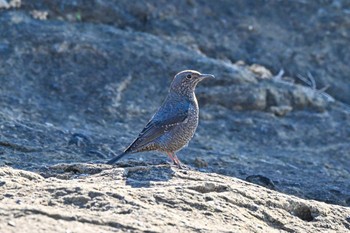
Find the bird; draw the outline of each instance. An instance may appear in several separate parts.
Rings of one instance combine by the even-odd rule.
[[[203,74],[194,70],[184,70],[175,75],[169,89],[168,94],[160,107],[152,117],[135,140],[120,154],[108,161],[107,164],[113,164],[126,155],[146,151],[159,151],[167,154],[174,164],[181,168],[182,164],[175,153],[177,152],[187,145],[192,138],[198,125],[199,117],[199,108],[196,96],[195,95],[195,89],[198,83],[203,80],[209,78],[215,78],[215,76],[211,74]]]

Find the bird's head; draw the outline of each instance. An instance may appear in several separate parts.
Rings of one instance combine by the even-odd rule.
[[[191,95],[194,91],[197,84],[201,81],[206,78],[215,78],[214,75],[208,74],[201,74],[200,72],[192,70],[184,70],[175,75],[175,76],[171,84],[170,91],[173,91],[179,94],[186,95]]]

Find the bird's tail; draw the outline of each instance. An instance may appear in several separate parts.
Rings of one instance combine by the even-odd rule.
[[[123,156],[127,154],[127,152],[124,152],[116,156],[107,162],[107,164],[113,164],[123,157]]]

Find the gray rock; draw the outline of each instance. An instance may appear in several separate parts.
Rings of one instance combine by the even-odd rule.
[[[315,201],[305,200],[293,196],[289,196],[235,178],[214,174],[179,170],[166,165],[111,169],[109,165],[88,165],[85,169],[83,164],[77,165],[83,173],[77,173],[71,171],[62,164],[61,168],[66,171],[64,180],[61,174],[55,178],[54,174],[57,169],[51,170],[53,176],[47,179],[39,178],[36,173],[8,168],[0,168],[1,179],[6,182],[6,186],[0,186],[0,228],[5,232],[56,232],[62,229],[72,229],[76,232],[111,231],[123,232],[127,231],[138,232],[148,231],[157,232],[171,232],[175,230],[182,232],[224,232],[228,230],[244,232],[315,232],[324,230],[338,232],[345,232],[349,230],[349,223],[347,219],[350,214],[349,208],[337,206]],[[84,173],[93,170],[100,170],[100,173]],[[31,177],[36,179],[27,179]]]
[[[112,151],[122,151],[163,100],[157,95],[165,96],[172,77],[177,71],[188,67],[213,72],[218,80],[205,82],[198,89],[199,103],[207,120],[202,121],[190,147],[183,150],[179,156],[185,163],[194,164],[194,158],[199,156],[211,165],[205,170],[243,178],[258,174],[268,176],[274,183],[277,190],[307,198],[345,205],[350,195],[348,161],[345,156],[348,150],[349,124],[350,116],[344,105],[338,102],[330,102],[320,94],[307,87],[269,77],[269,72],[253,72],[252,68],[206,57],[183,45],[144,33],[121,30],[111,26],[87,24],[76,25],[66,22],[36,21],[25,13],[9,11],[1,15],[1,43],[11,45],[7,52],[1,58],[1,64],[9,64],[0,68],[2,82],[1,88],[1,136],[2,162],[13,167],[34,170],[57,163],[105,161]],[[277,118],[270,114],[271,108],[288,107],[294,109],[284,117]],[[138,160],[152,162],[164,161],[162,156],[154,153],[141,155]],[[71,143],[75,135],[84,135],[75,143]],[[331,185],[341,190],[335,193],[330,190]],[[314,186],[315,182],[326,183],[327,186]],[[131,161],[137,157],[130,156]]]
[[[261,64],[271,68],[276,73],[282,68],[290,75],[296,77],[298,73],[306,76],[309,72],[315,77],[317,84],[321,87],[330,85],[328,92],[339,100],[350,104],[350,82],[348,76],[350,69],[348,65],[350,50],[348,43],[350,36],[348,26],[350,22],[349,5],[346,1],[341,1],[336,8],[333,1],[316,0],[311,3],[303,1],[297,1],[282,3],[278,1],[261,2],[253,1],[221,1],[217,2],[197,1],[171,1],[165,0],[149,1],[145,5],[141,0],[131,3],[127,0],[116,1],[104,0],[93,0],[87,3],[65,0],[54,0],[50,1],[32,0],[23,6],[26,11],[37,10],[48,11],[50,18],[73,22],[81,22],[113,25],[119,28],[132,31],[142,31],[170,41],[175,41],[192,48],[209,57],[232,61],[244,60],[250,64]]]
[[[237,14],[241,16],[250,12],[267,12],[266,7],[254,8],[249,1],[239,2],[227,7],[225,2],[212,3],[191,1],[180,2],[177,8],[172,5],[156,1],[147,3],[145,8],[141,3],[127,4],[123,1],[113,2],[104,0],[82,4],[75,1],[32,1],[15,10],[2,10],[0,16],[0,165],[38,173],[44,178],[31,177],[32,182],[49,182],[52,176],[62,179],[88,179],[98,173],[104,174],[109,185],[112,180],[138,188],[152,187],[152,178],[158,181],[157,185],[163,188],[173,174],[170,168],[149,169],[146,165],[166,163],[162,154],[148,153],[130,157],[118,164],[126,170],[116,170],[117,174],[101,171],[107,167],[87,169],[75,163],[102,163],[112,156],[112,151],[121,151],[134,137],[160,105],[173,76],[178,70],[193,69],[214,73],[218,80],[209,81],[198,87],[198,101],[201,108],[200,125],[189,147],[182,150],[179,157],[184,163],[200,167],[201,171],[208,173],[205,177],[207,184],[193,185],[191,190],[196,193],[201,190],[210,194],[210,190],[226,190],[219,181],[207,181],[214,173],[244,179],[248,177],[266,177],[277,191],[290,195],[295,204],[287,211],[299,221],[310,221],[319,227],[322,221],[317,221],[317,212],[310,204],[297,198],[310,199],[340,205],[333,213],[345,213],[349,206],[350,188],[349,154],[350,122],[350,108],[337,99],[347,100],[348,81],[338,78],[348,70],[341,65],[347,48],[342,46],[349,37],[342,24],[348,20],[338,8],[324,3],[271,3],[276,11],[268,10],[268,14],[259,14],[258,27],[245,17],[230,17]],[[55,216],[55,205],[64,208],[69,205],[85,209],[103,210],[120,210],[120,214],[133,213],[134,205],[128,206],[127,201],[111,207],[101,194],[91,193],[91,197],[102,198],[101,202],[89,202],[88,194],[80,192],[73,180],[72,188],[65,180],[60,184],[63,191],[56,190],[58,196],[65,193],[65,199],[38,199],[54,209],[33,210],[47,216]],[[337,88],[329,92],[335,94],[335,100],[301,82],[295,82],[298,73],[307,73],[309,67],[319,86],[319,79],[331,80]],[[287,232],[289,225],[283,222],[286,216],[272,217],[270,212],[256,217]],[[332,29],[334,34],[320,38],[325,31],[319,27],[321,18],[327,26],[334,19],[339,19],[339,27]],[[155,197],[158,202],[173,206],[180,202],[166,193]],[[48,11],[48,20],[35,20],[29,12],[33,10]],[[326,54],[319,64],[310,58],[313,51]],[[346,216],[337,216],[337,226],[347,228]],[[279,17],[289,10],[293,12],[287,24]],[[122,172],[131,173],[127,183],[118,178]],[[7,216],[22,212],[11,207],[5,211]],[[217,212],[209,207],[204,216],[215,216]],[[285,75],[272,76],[282,67],[287,71]],[[194,21],[196,10],[207,16]],[[7,189],[10,182],[3,180],[0,188]],[[217,197],[208,195],[201,200],[213,201]],[[230,62],[245,59],[250,65]],[[213,12],[221,9],[222,20]],[[277,41],[265,35],[276,35],[280,35]],[[194,206],[184,206],[184,211],[198,208]],[[325,229],[345,230],[325,225]],[[123,200],[117,192],[111,197]],[[180,8],[190,3],[197,7]],[[117,227],[119,223],[111,220],[110,225]],[[250,209],[260,209],[256,202]],[[259,183],[255,178],[251,181],[264,185],[264,179]],[[303,26],[306,21],[315,27]],[[326,8],[326,13],[314,9]],[[101,222],[91,222],[92,228]],[[252,64],[258,62],[268,68]],[[15,227],[24,225],[14,221]],[[132,223],[123,222],[125,228]],[[186,33],[189,27],[193,34]],[[8,193],[8,199],[15,194]],[[302,17],[294,17],[302,12]],[[219,22],[226,26],[218,27]],[[215,27],[207,21],[212,20]]]

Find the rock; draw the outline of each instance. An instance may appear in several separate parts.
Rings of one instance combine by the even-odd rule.
[[[160,104],[167,91],[172,76],[181,69],[191,68],[213,73],[217,76],[217,80],[205,82],[196,90],[203,115],[197,133],[189,147],[179,153],[180,159],[193,166],[192,153],[208,163],[208,170],[244,179],[250,174],[260,174],[274,180],[277,189],[290,194],[348,206],[350,188],[347,181],[350,176],[347,170],[349,163],[343,159],[349,148],[348,141],[350,115],[345,106],[338,102],[329,102],[321,95],[310,88],[272,77],[260,78],[246,64],[236,65],[229,62],[210,58],[176,42],[145,33],[123,30],[108,25],[90,24],[77,25],[67,22],[37,21],[24,12],[10,11],[3,13],[0,17],[3,26],[0,30],[2,37],[0,44],[8,45],[5,53],[0,59],[3,64],[11,64],[0,68],[0,74],[11,74],[2,77],[1,94],[1,163],[28,170],[42,172],[49,166],[61,163],[91,162],[96,163],[104,162],[115,153],[122,151],[139,132]],[[166,156],[152,153],[143,153],[126,157],[119,165],[129,167],[141,162],[158,164],[166,161]],[[335,194],[325,187],[312,185],[316,178],[321,182],[342,187],[343,192]],[[278,119],[269,113],[284,114],[291,109],[286,116]],[[334,167],[340,168],[341,180],[334,171]],[[326,169],[322,161],[336,165]],[[71,172],[79,172],[79,168],[72,166]],[[333,158],[334,149],[338,155]],[[284,180],[280,181],[282,170]],[[164,63],[164,54],[167,58]]]
[[[22,3],[21,0],[10,0],[9,2],[5,0],[0,0],[0,9],[4,8],[5,9],[13,8],[17,8],[21,7]]]
[[[265,67],[258,64],[254,64],[250,66],[249,65],[249,70],[250,70],[260,78],[263,79],[270,78],[272,77],[272,73]]]
[[[199,168],[203,168],[208,167],[208,162],[207,162],[204,160],[200,158],[196,157],[194,163],[195,166]]]
[[[37,227],[43,226],[42,231],[60,232],[64,229],[83,229],[87,226],[93,231],[109,231],[118,227],[124,231],[170,231],[176,228],[196,231],[196,225],[201,225],[199,216],[211,218],[213,229],[209,225],[202,231],[218,231],[227,223],[238,222],[243,229],[268,232],[274,227],[280,231],[327,230],[342,231],[349,226],[346,214],[350,204],[349,163],[350,107],[342,102],[348,100],[348,67],[342,63],[346,60],[348,45],[346,6],[334,7],[325,2],[272,4],[270,8],[249,1],[240,3],[183,1],[152,2],[108,1],[40,1],[34,0],[1,11],[0,18],[0,113],[0,189],[6,190],[0,198],[1,206],[11,200],[10,204],[0,210],[0,214],[6,213],[4,223],[13,222],[15,231],[29,221],[38,222]],[[203,174],[189,170],[186,174],[169,167],[166,155],[154,152],[127,155],[114,169],[104,164],[109,158],[125,149],[163,101],[172,78],[178,71],[189,68],[215,74],[216,79],[202,82],[196,91],[201,110],[199,127],[188,147],[178,153],[180,160],[192,167],[199,166]],[[278,190],[280,194],[252,185],[232,189],[233,177],[243,179],[258,173],[251,181]],[[151,214],[149,223],[138,215],[140,210],[151,210],[148,204],[164,208],[159,215]],[[268,195],[258,196],[264,191],[284,196],[284,206]],[[251,191],[260,199],[253,203],[255,196],[243,203],[235,201]],[[176,225],[169,219],[172,213],[190,219]],[[33,11],[47,13],[47,20],[33,19]],[[315,79],[306,82],[298,80],[305,74]],[[162,215],[169,217],[163,224],[155,221]],[[132,216],[120,221],[112,214]],[[253,212],[238,212],[232,210],[243,207]],[[328,83],[332,84],[329,90],[321,88]],[[226,210],[222,202],[232,206]],[[156,192],[168,188],[173,191]],[[10,216],[24,216],[14,220]],[[196,182],[198,175],[204,181]],[[285,21],[286,10],[290,17]],[[6,1],[10,4],[21,1]]]
[[[124,176],[126,169],[106,166],[102,171],[93,175],[77,178],[73,178],[63,181],[53,177],[37,180],[21,180],[21,171],[10,168],[0,168],[1,177],[8,184],[5,188],[0,185],[0,228],[5,232],[29,232],[48,231],[52,232],[62,229],[70,229],[76,232],[111,231],[137,231],[168,232],[176,229],[181,232],[216,231],[224,231],[228,229],[235,231],[273,232],[278,231],[301,232],[314,232],[324,230],[342,232],[349,230],[347,218],[350,214],[349,208],[312,201],[304,200],[266,189],[237,179],[215,174],[179,170],[175,167],[163,166],[134,167],[133,172],[141,172],[145,169],[153,173],[153,179],[149,181],[147,188],[138,185],[143,182],[143,176]],[[170,167],[172,175],[165,180],[159,178],[154,170],[168,173]],[[4,192],[14,195],[10,198],[3,197]],[[21,199],[21,205],[15,203],[15,199]],[[29,176],[37,176],[37,174],[28,172]],[[95,169],[100,168],[97,164]]]
[[[10,7],[6,0],[0,0],[0,10],[2,8],[6,8],[6,9]]]
[[[288,113],[292,111],[293,108],[290,106],[271,106],[269,109],[269,111],[273,113],[277,116],[284,116]]]
[[[281,4],[277,2],[271,2],[267,8],[265,2],[234,2],[168,1],[162,0],[142,4],[138,2],[131,3],[126,0],[114,2],[106,0],[95,0],[82,4],[74,1],[64,0],[43,1],[39,0],[33,0],[23,5],[23,9],[29,12],[33,10],[47,12],[53,20],[111,25],[125,30],[145,32],[170,41],[174,41],[192,48],[208,57],[235,62],[242,60],[249,64],[263,65],[276,73],[283,68],[289,76],[304,75],[310,72],[314,76],[319,87],[330,85],[328,92],[337,99],[350,104],[350,86],[347,76],[350,72],[347,62],[350,54],[348,43],[350,35],[348,28],[350,17],[347,10],[349,5],[342,0],[341,7],[334,7],[333,1],[326,2],[319,0],[314,1],[310,4],[298,1]],[[337,22],[336,27],[333,22]]]
[[[251,175],[245,178],[246,181],[257,184],[262,186],[273,190],[275,189],[275,185],[273,181],[272,181],[268,178],[264,176],[260,175]]]

